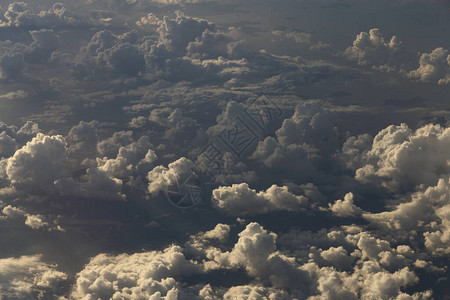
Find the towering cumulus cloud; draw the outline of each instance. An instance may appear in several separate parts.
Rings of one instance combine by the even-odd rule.
[[[408,73],[408,77],[419,80],[428,82],[433,81],[443,85],[450,83],[450,55],[446,49],[440,47],[435,49],[429,53],[425,53],[421,54],[419,61],[419,68],[413,70]]]
[[[357,61],[360,65],[370,65],[379,68],[389,68],[397,65],[401,63],[400,60],[404,54],[405,50],[398,37],[394,36],[387,42],[378,28],[374,28],[367,32],[362,32],[358,34],[351,47],[347,48],[345,52],[346,56]]]
[[[356,171],[356,179],[363,182],[377,182],[390,189],[398,191],[405,191],[412,190],[418,185],[424,184],[428,186],[435,184],[439,178],[449,174],[450,168],[448,162],[450,158],[450,153],[449,149],[450,141],[449,128],[444,128],[438,125],[434,125],[430,124],[413,131],[405,123],[398,126],[390,126],[382,130],[374,137],[372,145],[357,154],[363,162]],[[348,142],[352,142],[355,140],[350,140]]]

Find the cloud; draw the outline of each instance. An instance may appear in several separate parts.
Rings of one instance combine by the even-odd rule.
[[[435,49],[429,53],[425,53],[421,54],[419,61],[419,65],[418,69],[410,71],[407,75],[409,78],[414,79],[421,81],[428,82],[436,82],[443,85],[450,83],[450,55],[446,49],[440,47]]]
[[[68,156],[68,152],[66,147],[66,143],[63,137],[59,135],[55,136],[47,136],[39,132],[34,138],[23,147],[15,152],[13,156],[8,159],[6,169],[6,173],[13,186],[32,194],[51,193],[54,189],[54,181],[65,176],[65,170]]]
[[[66,10],[62,3],[56,3],[47,11],[43,10],[36,14],[25,2],[14,2],[9,4],[8,8],[4,14],[5,21],[1,21],[0,27],[15,27],[38,28],[51,28],[59,26],[72,26],[80,23],[80,18]]]
[[[357,216],[361,214],[362,210],[356,206],[354,204],[354,197],[353,193],[347,193],[344,198],[344,200],[339,199],[333,204],[330,203],[329,206],[330,210],[336,215],[342,217]]]
[[[161,25],[162,24],[162,20],[158,18],[155,14],[151,13],[148,13],[147,15],[140,18],[136,23],[137,26],[141,28],[152,27],[152,28],[156,26],[157,27]]]
[[[216,209],[227,214],[237,216],[241,216],[266,213],[272,211],[282,210],[293,211],[299,211],[308,204],[308,199],[304,196],[297,196],[289,192],[286,186],[281,187],[276,185],[273,185],[265,191],[258,192],[254,189],[250,189],[247,183],[243,183],[239,184],[234,184],[231,186],[223,186],[213,190],[212,195],[213,204]]]
[[[152,109],[147,119],[132,119],[131,123],[132,127],[136,127],[141,128],[150,125],[162,127],[165,131],[163,137],[167,140],[179,145],[191,143],[197,134],[198,124],[196,120],[190,117],[185,116],[181,108],[175,108],[165,107],[163,108],[158,108]]]
[[[0,95],[0,100],[16,101],[19,100],[24,99],[28,94],[23,90],[16,90],[18,91],[14,91],[6,93],[2,95]]]
[[[115,157],[118,153],[120,148],[129,144],[133,143],[133,136],[132,138],[133,132],[131,131],[119,131],[113,133],[113,135],[109,138],[98,142],[96,147],[100,157],[106,157],[110,158]]]
[[[47,63],[52,53],[56,50],[58,43],[58,37],[53,30],[43,29],[30,31],[29,32],[33,41],[27,46],[21,43],[8,41],[4,42],[0,42],[0,48],[3,52],[0,56],[0,77],[4,79],[12,79],[17,80],[26,78],[23,73],[24,70],[28,63],[36,64],[37,63],[42,64]]]
[[[181,248],[177,246],[170,246],[162,251],[157,251],[138,253],[130,255],[124,254],[116,255],[100,254],[90,260],[81,272],[78,273],[76,283],[70,296],[77,299],[86,298],[113,298],[111,299],[125,297],[150,299],[164,297],[167,299],[176,299],[182,288],[181,284],[176,280],[181,277],[200,272],[202,268],[193,262],[188,260],[184,255]]]
[[[393,236],[402,239],[425,237],[424,245],[433,255],[445,255],[449,253],[450,239],[450,220],[448,213],[450,206],[450,182],[448,178],[442,178],[438,181],[436,186],[432,186],[423,191],[418,191],[412,195],[410,201],[398,204],[393,210],[376,213],[365,213],[363,217],[384,230],[391,231]]]
[[[223,294],[224,299],[253,299],[251,298],[260,299],[280,299],[278,300],[290,299],[289,294],[283,290],[274,288],[255,285],[247,285],[243,286],[235,286],[228,289],[224,295]]]
[[[203,31],[201,36],[196,38],[195,41],[189,43],[187,47],[187,55],[194,58],[198,58],[205,59],[209,58],[226,57],[229,55],[229,49],[227,49],[228,44],[232,41],[227,35],[221,32],[213,32],[208,29]]]
[[[157,160],[157,156],[154,151],[154,147],[150,142],[148,136],[141,136],[138,140],[127,145],[121,146],[118,150],[117,157],[113,159],[103,158],[97,158],[97,162],[99,169],[113,176],[120,178],[126,177],[134,173],[145,174],[149,171],[152,164]]]
[[[194,41],[197,37],[201,37],[204,31],[208,29],[214,31],[215,25],[205,20],[201,19],[184,16],[181,12],[177,12],[177,15],[175,19],[171,19],[167,17],[164,17],[163,22],[158,29],[160,42],[166,46],[167,50],[176,54],[177,55],[182,55],[186,52],[186,48],[189,42]]]
[[[12,222],[16,222],[24,224],[29,227],[33,229],[44,229],[49,231],[56,230],[63,230],[54,220],[49,223],[43,215],[35,215],[27,213],[26,211],[19,207],[14,207],[10,205],[6,205],[1,211],[3,216],[0,215],[0,221],[4,217]]]
[[[176,184],[179,178],[183,175],[189,175],[193,172],[194,168],[193,162],[183,157],[167,165],[169,167],[159,166],[156,167],[148,173],[147,178],[149,182],[148,185],[148,192],[153,195],[157,195],[161,192],[166,192],[170,186]]]
[[[84,175],[77,178],[71,177],[71,171],[75,171],[71,165],[70,158],[70,152],[66,141],[64,137],[60,135],[49,136],[39,132],[34,138],[19,149],[10,157],[6,160],[5,167],[5,173],[12,186],[16,189],[27,194],[46,198],[49,196],[72,196],[76,195],[81,197],[120,200],[124,198],[121,193],[122,185],[122,181],[113,177],[95,166],[87,169]]]
[[[385,41],[383,36],[378,28],[369,29],[369,32],[362,32],[358,34],[351,47],[350,47],[345,50],[345,54],[348,58],[356,61],[361,65],[367,65],[386,70],[395,69],[396,67],[401,65],[405,57],[405,49],[399,39],[395,36],[392,37],[389,42]]]
[[[90,122],[80,121],[78,125],[73,126],[70,130],[66,138],[71,156],[75,156],[81,160],[92,156],[96,154],[96,145],[98,137],[97,130],[100,125],[98,121],[95,120]]]
[[[409,128],[405,123],[398,126],[392,125],[380,131],[374,138],[371,146],[359,152],[356,157],[365,161],[356,171],[355,178],[360,182],[379,184],[393,191],[411,191],[417,186],[423,184],[426,186],[434,185],[442,175],[449,173],[449,167],[448,162],[450,158],[449,143],[449,128],[444,128],[439,125],[428,124],[414,131]],[[358,147],[362,149],[367,146],[367,137],[364,137],[364,147]]]
[[[137,36],[135,32],[128,32],[121,35],[116,35],[108,30],[103,30],[94,34],[87,46],[81,52],[78,59],[79,63],[74,66],[73,73],[77,79],[82,79],[88,77],[97,78],[101,78],[105,77],[105,72],[109,72],[116,76],[137,76],[140,72],[145,70],[145,62],[144,55],[135,44],[137,41]]]
[[[85,174],[84,174],[77,178],[64,177],[54,181],[55,188],[59,196],[68,196],[92,199],[100,199],[110,201],[121,201],[126,199],[126,195],[122,193],[123,181],[109,174],[100,168],[93,167],[86,169]]]
[[[294,114],[291,118],[285,119],[281,127],[276,132],[277,138],[282,145],[301,144],[309,144],[324,150],[335,143],[336,143],[337,133],[335,126],[335,113],[325,108],[321,101],[315,100],[309,100],[296,106]]]
[[[267,168],[285,173],[290,171],[302,183],[310,182],[324,176],[321,175],[322,169],[327,170],[327,163],[332,164],[331,160],[324,164],[323,163],[325,159],[330,157],[338,148],[341,138],[340,134],[335,125],[335,113],[324,107],[324,104],[319,100],[308,100],[296,105],[295,111],[292,117],[285,119],[279,129],[275,131],[275,137],[269,136],[259,142],[254,152],[250,158],[262,162]]]
[[[40,30],[30,31],[30,34],[33,40],[33,41],[27,48],[24,58],[26,62],[31,63],[46,63],[49,59],[51,55],[56,49],[58,45],[58,37],[53,30],[42,29]]]
[[[273,33],[272,34],[286,38],[292,39],[293,40],[297,43],[304,44],[310,44],[312,35],[311,34],[306,32],[294,31],[288,32],[281,30],[275,30],[271,32]]]
[[[68,277],[66,274],[57,270],[57,266],[43,262],[40,255],[34,255],[32,256],[23,256],[16,258],[4,258],[0,259],[0,294],[7,299],[44,299],[55,298],[63,295],[64,290],[61,290],[62,284]]]
[[[2,116],[16,126],[0,123],[0,225],[6,228],[3,242],[20,255],[39,248],[71,272],[70,276],[56,273],[58,268],[37,258],[34,267],[27,267],[29,272],[16,276],[11,268],[1,288],[8,291],[7,298],[78,299],[244,299],[248,298],[289,299],[426,299],[443,294],[449,243],[449,132],[444,121],[433,117],[447,114],[441,102],[446,86],[416,85],[395,76],[408,76],[412,80],[438,82],[447,79],[448,53],[445,49],[422,54],[420,64],[411,68],[411,47],[404,47],[395,36],[387,41],[376,28],[359,35],[345,54],[351,63],[331,49],[321,52],[295,51],[326,47],[316,37],[331,36],[320,27],[312,34],[289,29],[271,33],[293,41],[271,41],[270,23],[278,19],[291,28],[298,26],[289,5],[266,6],[259,3],[210,3],[206,5],[181,5],[192,1],[90,0],[69,5],[72,11],[83,14],[82,18],[69,13],[61,3],[45,9],[42,3],[26,4],[17,2],[3,8],[1,20],[0,62],[2,94],[0,98]],[[207,164],[204,147],[235,123],[261,91],[280,109],[269,111],[278,114],[258,134],[247,153],[237,158],[231,151],[220,152],[221,171],[210,179],[201,179],[202,198],[213,197],[193,210],[180,214],[155,200],[193,172],[199,162]],[[421,96],[420,107],[391,106],[396,109],[380,115],[379,102],[406,91]],[[402,119],[412,124],[420,119],[436,121],[443,125],[387,126]],[[76,255],[55,252],[66,239]],[[173,11],[179,7],[195,12],[195,18]],[[53,271],[47,275],[33,274],[44,265]],[[43,289],[36,284],[43,278],[50,278]],[[30,121],[21,127],[21,120],[39,120],[40,126]],[[258,124],[247,118],[249,126],[257,130]],[[414,41],[425,41],[415,30]],[[51,282],[52,274],[58,274],[58,284]],[[388,78],[377,70],[393,71]],[[309,19],[301,27],[312,29]],[[357,8],[349,5],[348,17]],[[209,14],[216,24],[202,18]],[[343,39],[333,41],[338,48]],[[264,11],[276,19],[265,18]],[[409,37],[400,25],[402,36]],[[433,34],[425,40],[432,44]]]
[[[21,78],[23,75],[23,70],[25,66],[25,64],[24,57],[22,53],[15,53],[17,54],[8,55],[8,54],[1,57],[0,62],[1,79],[2,78],[3,78],[10,79],[8,78],[14,79]]]

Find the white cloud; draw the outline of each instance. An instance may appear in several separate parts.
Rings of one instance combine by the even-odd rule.
[[[445,255],[449,253],[450,245],[450,218],[448,213],[450,209],[450,182],[448,178],[443,178],[438,181],[436,186],[429,187],[424,191],[420,191],[413,194],[410,201],[399,204],[391,211],[387,211],[379,213],[368,213],[363,215],[366,219],[380,227],[392,232],[392,235],[405,239],[410,238],[415,239],[422,235],[425,237],[425,247],[432,253],[436,255]]]
[[[305,207],[308,203],[308,199],[304,196],[297,196],[289,192],[286,186],[281,187],[276,185],[273,185],[265,191],[258,192],[254,189],[250,189],[247,183],[242,183],[240,184],[234,184],[231,186],[223,186],[213,190],[212,194],[213,196],[212,201],[216,209],[230,215],[237,216],[266,213],[272,211],[282,210],[293,211],[298,211]]]
[[[107,159],[109,158],[97,158],[97,162],[99,169],[115,177],[123,178],[134,173],[140,174],[144,174],[149,171],[152,165],[157,159],[157,157],[154,151],[154,146],[151,144],[148,136],[143,135],[138,140],[127,145],[121,146],[118,150],[117,158]]]
[[[153,195],[157,195],[163,191],[167,191],[170,186],[174,184],[179,180],[182,175],[189,175],[193,172],[194,168],[194,164],[188,159],[183,157],[169,164],[167,168],[163,166],[158,166],[156,167],[148,173],[147,178],[149,181],[148,188],[148,192]]]
[[[137,44],[137,33],[132,31],[119,35],[114,34],[109,30],[102,30],[94,34],[86,47],[82,49],[78,58],[78,63],[73,70],[73,75],[78,79],[83,79],[88,77],[93,78],[104,78],[110,76],[138,76],[140,72],[144,71],[146,67],[144,55]],[[105,72],[109,73],[107,76]]]
[[[362,210],[356,206],[354,204],[354,197],[353,193],[347,193],[344,198],[344,200],[339,199],[334,202],[336,203],[332,204],[330,202],[329,206],[330,210],[336,215],[342,217],[357,216],[361,214]]]
[[[378,28],[372,28],[368,33],[364,32],[358,34],[352,46],[346,49],[345,54],[348,58],[356,61],[361,65],[369,65],[378,68],[388,70],[400,65],[404,61],[405,51],[402,44],[396,36],[392,37],[389,42],[386,42]]]
[[[23,90],[16,90],[18,91],[14,91],[10,92],[0,95],[0,100],[4,100],[13,101],[24,99],[28,94]]]
[[[38,194],[54,192],[54,181],[65,176],[65,171],[68,157],[68,153],[65,140],[61,135],[53,136],[49,136],[39,133],[33,139],[20,149],[16,151],[14,155],[7,160],[6,173],[13,186],[18,189],[23,190],[32,194]]]
[[[105,157],[112,158],[117,156],[119,149],[122,147],[132,143],[133,142],[132,131],[118,131],[113,134],[110,138],[101,141],[97,143],[97,150],[100,156],[101,157]]]
[[[57,266],[43,262],[40,255],[24,256],[16,258],[6,258],[0,259],[0,294],[7,299],[49,299],[58,297],[63,295],[60,284],[64,282],[68,277],[66,274],[57,270]]]
[[[159,26],[162,24],[162,20],[158,18],[155,14],[151,13],[148,13],[147,15],[140,18],[136,23],[137,26],[141,28],[152,27]]]
[[[49,136],[39,132],[35,137],[6,160],[5,173],[12,186],[18,190],[28,194],[42,197],[75,195],[88,198],[116,199],[124,199],[121,192],[122,186],[122,181],[113,177],[95,166],[87,169],[85,174],[79,178],[71,178],[71,171],[74,171],[70,158],[70,152],[66,140],[61,135]]]
[[[272,299],[283,300],[292,299],[290,295],[284,290],[256,285],[246,285],[244,286],[235,286],[228,289],[223,296],[223,299]]]
[[[138,253],[130,255],[124,254],[114,255],[100,254],[90,260],[81,272],[78,273],[76,283],[70,296],[77,299],[96,299],[100,298],[105,299],[120,299],[124,298],[133,299],[154,299],[165,297],[164,299],[177,299],[178,294],[182,288],[182,284],[177,281],[178,278],[201,272],[201,267],[193,262],[186,259],[180,247],[176,246],[170,246],[162,251],[157,251]]]
[[[434,185],[442,175],[450,173],[450,167],[449,163],[450,159],[450,128],[444,128],[438,125],[426,125],[414,131],[409,128],[405,123],[398,126],[392,125],[380,131],[374,138],[372,144],[369,148],[362,149],[369,145],[366,141],[363,147],[354,148],[353,152],[360,152],[355,156],[362,162],[355,165],[362,165],[357,169],[355,178],[359,181],[379,184],[393,191],[411,191],[417,186],[422,184],[426,186]],[[352,161],[349,165],[354,165]]]
[[[443,85],[450,83],[450,55],[447,49],[440,47],[435,49],[429,53],[425,53],[421,54],[419,61],[419,65],[418,69],[409,72],[407,75],[409,78],[416,79],[420,81],[429,82],[436,82]]]

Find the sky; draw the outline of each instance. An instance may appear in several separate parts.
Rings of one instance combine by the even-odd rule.
[[[0,0],[0,299],[98,299],[127,300],[150,299],[269,299],[349,300],[354,299],[449,299],[450,225],[450,1],[440,0],[127,0],[31,1],[15,2]]]

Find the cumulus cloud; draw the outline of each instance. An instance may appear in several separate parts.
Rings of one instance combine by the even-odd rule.
[[[301,268],[308,271],[313,281],[310,299],[361,299],[399,297],[399,299],[403,297],[415,299],[431,299],[431,291],[418,292],[411,294],[404,293],[403,289],[407,286],[413,286],[420,280],[413,270],[415,253],[409,246],[403,245],[393,248],[386,240],[378,239],[356,227],[348,227],[341,230],[333,230],[327,231],[323,229],[317,233],[299,232],[293,232],[281,238],[281,244],[290,245],[289,249],[295,249],[300,257],[306,256],[310,258],[309,262],[305,263]]]
[[[357,168],[355,177],[358,181],[379,184],[391,190],[398,191],[411,191],[417,186],[422,184],[426,186],[434,185],[441,176],[449,173],[449,128],[444,128],[439,125],[429,124],[415,130],[411,130],[405,123],[398,126],[392,125],[380,131],[374,138],[370,147],[358,152],[356,157],[363,160],[361,167]],[[359,137],[358,140],[364,139],[364,143],[358,148],[362,149],[368,146],[367,137]],[[353,137],[351,143],[356,140]],[[358,149],[352,146],[354,150]],[[349,151],[347,147],[345,151]]]
[[[161,192],[167,192],[168,188],[172,185],[176,184],[182,175],[189,175],[193,173],[194,167],[193,162],[183,157],[169,164],[168,167],[160,166],[155,167],[148,173],[147,178],[149,182],[148,187],[148,192],[153,195],[157,195]]]
[[[270,287],[266,287],[257,285],[247,285],[243,286],[236,286],[229,288],[223,296],[225,300],[226,299],[280,299],[278,300],[290,299],[290,295],[283,290]]]
[[[93,168],[88,168],[84,174],[77,178],[66,177],[58,179],[54,181],[55,188],[58,194],[64,196],[77,196],[82,198],[95,199],[99,199],[111,201],[120,201],[125,199],[126,195],[122,193],[123,181],[109,174],[100,168],[92,167]]]
[[[426,82],[436,82],[443,85],[450,83],[450,55],[446,49],[440,47],[435,49],[429,53],[425,53],[421,54],[419,61],[419,67],[415,70],[410,71],[407,75],[410,78]]]
[[[155,14],[151,13],[148,13],[147,15],[140,18],[136,23],[137,26],[142,28],[159,26],[162,24],[162,20],[158,18]]]
[[[195,41],[189,43],[187,47],[187,55],[194,58],[199,58],[203,59],[212,58],[216,58],[221,56],[225,57],[229,55],[229,52],[227,46],[231,41],[229,37],[225,34],[220,32],[213,32],[208,29],[205,29],[200,37],[196,37]]]
[[[101,254],[91,259],[81,272],[78,273],[76,283],[71,294],[73,298],[109,298],[113,299],[118,298],[144,298],[149,299],[165,297],[165,299],[176,299],[180,292],[181,284],[177,279],[201,271],[201,267],[195,263],[187,259],[182,252],[181,248],[177,246],[170,246],[162,251],[157,251],[138,253],[132,255],[122,254],[115,256],[113,255]]]
[[[255,279],[249,286],[237,286],[225,291],[225,295],[234,293],[255,293],[255,295],[269,293],[277,294],[281,297],[317,299],[360,299],[400,297],[413,297],[413,299],[431,299],[431,291],[418,292],[411,294],[404,293],[403,289],[408,286],[413,286],[420,280],[413,270],[415,252],[405,244],[393,249],[387,241],[375,238],[368,233],[352,228],[341,230],[322,231],[316,234],[301,232],[283,237],[280,241],[282,245],[297,243],[300,247],[290,247],[297,255],[292,257],[289,252],[280,253],[276,241],[277,235],[266,230],[259,223],[250,223],[239,235],[239,239],[230,251],[225,251],[215,247],[205,238],[206,234],[202,233],[191,238],[185,247],[200,259],[213,260],[216,264],[205,262],[207,268],[242,267]],[[216,295],[220,290],[208,285],[202,292],[208,295]],[[323,249],[312,245],[322,244]]]
[[[167,17],[163,19],[162,23],[158,29],[161,43],[165,45],[168,51],[181,55],[185,53],[189,42],[194,41],[196,38],[201,36],[206,29],[215,30],[215,25],[203,19],[193,18],[185,16],[179,11],[175,19],[171,19]]]
[[[123,199],[121,192],[123,182],[95,166],[87,169],[85,173],[78,178],[74,178],[70,175],[73,168],[70,162],[70,152],[64,137],[60,135],[49,136],[39,132],[34,138],[19,149],[10,157],[6,160],[4,173],[13,187],[19,191],[45,198],[49,196],[62,195],[77,195],[83,197],[90,198]]]
[[[396,236],[401,239],[425,237],[424,245],[430,252],[436,255],[445,255],[449,253],[450,239],[450,224],[448,212],[450,208],[450,182],[448,177],[439,180],[436,186],[428,187],[426,190],[417,192],[412,195],[410,201],[398,204],[392,211],[388,211],[377,213],[367,213],[362,216],[366,219],[380,227],[392,232],[392,235]]]
[[[63,137],[59,135],[55,136],[49,136],[39,133],[34,138],[23,147],[15,152],[13,156],[7,160],[6,173],[13,186],[18,189],[26,191],[32,194],[40,194],[54,191],[54,181],[65,176],[66,163],[68,156],[68,152],[66,147],[66,143]]]
[[[0,48],[2,52],[0,55],[0,77],[4,79],[12,79],[17,80],[26,78],[23,73],[27,63],[37,64],[35,63],[43,64],[47,62],[58,45],[58,37],[53,30],[43,29],[39,30],[35,30],[29,31],[32,41],[28,46],[21,43],[8,41],[0,42]]]
[[[25,54],[24,58],[26,62],[31,63],[44,63],[48,61],[51,55],[56,49],[58,45],[58,37],[53,30],[42,29],[40,30],[30,31],[30,34],[33,40],[33,41],[28,47]]]
[[[284,120],[281,126],[275,133],[275,137],[269,136],[259,142],[251,158],[260,161],[267,167],[285,172],[290,172],[295,173],[296,178],[304,183],[309,182],[312,178],[316,178],[321,171],[318,167],[317,162],[335,152],[339,144],[340,138],[339,133],[335,125],[335,113],[325,108],[322,102],[318,100],[309,100],[301,103],[296,106],[293,116]]]
[[[2,216],[3,217],[13,222],[18,222],[26,225],[33,229],[45,229],[50,231],[53,230],[64,230],[59,226],[57,224],[57,222],[53,221],[48,222],[44,216],[40,215],[35,215],[28,213],[20,207],[14,207],[10,205],[6,205],[1,211],[3,215],[0,215],[0,220]]]
[[[74,68],[73,73],[77,79],[82,79],[89,76],[95,78],[101,78],[105,76],[104,72],[108,71],[117,76],[136,76],[145,69],[145,63],[144,54],[136,46],[137,37],[135,32],[130,32],[120,35],[116,35],[108,30],[103,30],[94,34],[87,46],[80,54],[79,62]]]
[[[72,26],[80,23],[80,17],[72,14],[60,3],[55,3],[52,8],[46,11],[44,10],[36,13],[23,2],[14,2],[9,4],[8,8],[4,14],[5,21],[0,22],[0,27],[15,27],[38,28],[51,28],[59,26]]]
[[[434,106],[446,86],[411,85],[411,93],[417,93],[423,106],[413,110],[398,106],[399,115],[410,123],[418,119],[439,121],[440,125],[422,125],[417,129],[392,125],[370,136],[394,118],[394,111],[378,116],[374,98],[400,93],[408,82],[390,79],[373,70],[395,71],[415,80],[448,84],[449,54],[442,48],[422,54],[417,71],[410,67],[409,52],[395,36],[386,41],[377,28],[358,35],[344,55],[364,68],[343,66],[349,62],[328,52],[301,53],[303,57],[287,56],[284,47],[317,50],[328,45],[315,41],[316,33],[281,30],[271,33],[297,43],[264,44],[272,37],[266,29],[271,27],[264,18],[252,19],[268,6],[251,7],[222,2],[192,7],[180,5],[199,1],[92,0],[70,5],[94,23],[88,26],[58,3],[48,10],[40,4],[11,3],[1,15],[0,70],[4,91],[0,97],[2,113],[15,124],[25,119],[42,120],[41,128],[31,120],[21,127],[0,123],[0,223],[7,228],[4,239],[18,254],[44,248],[51,256],[58,241],[71,240],[77,248],[76,261],[64,261],[71,256],[55,255],[72,273],[70,278],[39,258],[10,258],[7,263],[15,267],[0,268],[0,298],[27,299],[65,297],[71,299],[397,299],[428,299],[443,286],[449,245],[449,132],[444,119],[433,118],[447,113]],[[207,159],[204,146],[234,125],[262,90],[278,108],[269,112],[278,114],[265,129],[258,130],[260,123],[247,119],[249,126],[259,131],[247,154],[236,158],[229,148],[218,155],[222,169],[202,186],[202,196],[213,198],[191,212],[180,215],[155,202],[156,195],[168,192]],[[195,10],[197,18],[172,11],[179,7]],[[217,25],[199,16],[221,10],[213,17]],[[369,92],[367,101],[359,101],[362,89]],[[370,95],[379,85],[381,76],[383,93]],[[376,117],[365,121],[367,110]],[[33,261],[22,269],[21,263],[27,259]],[[320,98],[324,100],[304,100],[299,97]],[[62,220],[65,232],[55,220]],[[59,127],[50,126],[57,118]],[[295,20],[284,17],[291,26]],[[258,50],[263,43],[269,50]],[[245,35],[247,42],[237,40]]]
[[[181,144],[188,141],[191,142],[195,137],[198,125],[198,123],[193,118],[185,116],[180,108],[174,108],[167,107],[163,108],[158,108],[152,109],[148,117],[148,120],[133,119],[131,122],[135,127],[143,127],[146,123],[150,123],[150,125],[155,125],[164,128],[164,138],[171,141],[175,141],[176,144]]]
[[[278,210],[298,211],[305,207],[308,203],[308,199],[304,196],[297,196],[289,192],[286,186],[281,187],[276,185],[273,185],[265,191],[256,192],[256,190],[252,189],[245,183],[235,184],[231,186],[223,186],[213,190],[212,195],[213,196],[212,201],[216,209],[230,215],[240,216],[265,213]]]
[[[353,193],[347,193],[344,198],[344,200],[339,199],[333,204],[329,204],[329,207],[332,212],[336,215],[342,217],[357,216],[361,214],[362,210],[355,205],[354,204],[354,197]]]
[[[144,174],[149,171],[151,164],[157,160],[157,155],[155,154],[154,147],[150,142],[148,136],[141,136],[138,140],[127,145],[121,146],[118,150],[117,157],[113,159],[103,158],[97,158],[97,162],[99,169],[116,177],[121,178],[133,173]]]
[[[385,41],[383,36],[378,28],[369,29],[369,32],[362,32],[358,34],[351,47],[350,47],[345,50],[345,55],[349,58],[356,61],[361,65],[367,65],[382,69],[388,70],[397,66],[401,65],[404,60],[405,50],[398,37],[393,36],[388,43]]]
[[[64,290],[61,289],[64,282],[68,277],[66,274],[57,270],[57,266],[43,262],[40,255],[35,255],[31,256],[23,256],[15,258],[4,258],[0,259],[0,292],[2,296],[8,299],[45,299],[54,298],[64,295]]]
[[[120,131],[116,132],[109,138],[98,142],[96,146],[100,157],[105,157],[112,158],[118,154],[120,148],[129,144],[133,142],[133,131]]]

